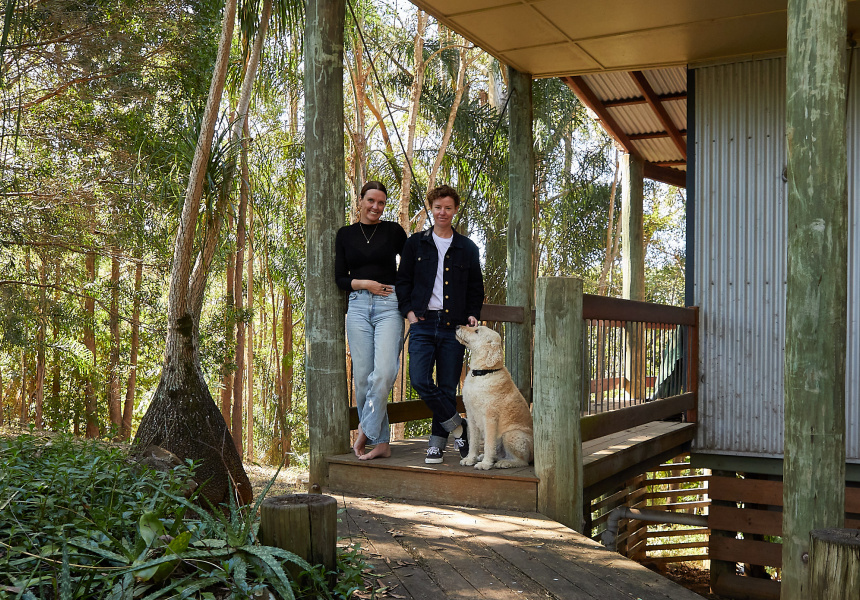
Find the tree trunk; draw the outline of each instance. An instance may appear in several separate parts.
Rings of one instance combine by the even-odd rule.
[[[598,281],[598,295],[606,296],[608,287],[608,278],[616,257],[617,243],[615,233],[615,202],[617,186],[620,172],[620,164],[616,151],[615,167],[612,186],[610,190],[610,200],[606,241],[606,247],[603,265]],[[595,393],[595,401],[598,405],[602,404],[605,392],[603,382],[606,378],[606,349],[607,321],[598,321],[596,329],[596,367],[594,375],[597,381]]]
[[[157,445],[177,455],[180,460],[193,459],[198,463],[196,477],[205,483],[201,494],[215,504],[227,501],[232,483],[241,503],[249,503],[253,497],[251,486],[224,420],[209,391],[201,370],[199,352],[199,321],[208,273],[220,233],[222,206],[220,199],[215,211],[206,215],[201,253],[194,257],[195,240],[204,179],[227,72],[236,11],[236,0],[226,0],[218,52],[175,241],[168,302],[168,329],[162,375],[150,406],[142,420],[135,439],[135,453],[140,455],[151,445]]]
[[[455,96],[449,111],[449,115],[443,135],[428,180],[427,187],[428,191],[434,188],[436,184],[436,179],[438,172],[447,150],[453,131],[454,122],[466,88],[465,81],[465,77],[466,71],[472,59],[468,55],[468,49],[464,47],[460,49],[460,58],[455,88]]]
[[[235,351],[235,339],[236,317],[234,279],[234,262],[228,257],[226,268],[226,276],[225,311],[226,315],[225,326],[225,354],[221,372],[222,381],[221,394],[221,413],[229,429],[231,429],[231,410],[232,404]],[[232,231],[234,225],[232,212],[228,216],[228,230]]]
[[[46,363],[45,352],[47,333],[46,276],[45,260],[43,256],[40,261],[39,272],[39,279],[41,286],[39,292],[40,301],[38,314],[39,318],[37,338],[36,382],[34,424],[37,429],[43,429],[43,415]]]
[[[419,9],[417,13],[417,22],[413,53],[413,82],[411,87],[405,158],[401,187],[400,208],[400,224],[408,234],[412,229],[410,225],[410,213],[409,209],[410,203],[412,182],[414,174],[411,167],[413,163],[414,144],[420,100],[423,87],[425,64],[423,56],[424,46],[424,37],[428,20],[428,15]]]
[[[367,144],[366,135],[366,118],[364,110],[366,103],[366,84],[371,68],[365,68],[363,57],[364,48],[360,36],[355,37],[353,50],[355,67],[352,77],[355,105],[355,128],[351,136],[353,144],[353,192],[352,196],[353,204],[353,214],[357,214],[358,200],[365,177],[366,148]]]
[[[108,391],[109,413],[111,425],[115,428],[117,433],[121,432],[122,424],[122,409],[120,397],[119,364],[120,331],[119,322],[119,293],[120,265],[115,248],[112,257],[111,282],[111,299],[109,321],[110,337],[111,335],[108,374]]]
[[[248,205],[248,249],[247,272],[248,323],[247,330],[247,355],[246,364],[247,374],[246,378],[247,384],[246,402],[245,433],[246,447],[244,459],[250,462],[254,460],[254,305],[254,294],[253,290],[254,280],[254,231],[253,227],[254,217],[253,206],[251,196],[246,137],[243,141],[242,152],[242,178]]]
[[[99,431],[97,399],[93,378],[97,365],[94,328],[95,312],[95,301],[89,292],[86,297],[85,307],[84,345],[91,352],[92,366],[92,372],[86,376],[85,393],[86,438],[95,438],[99,436]],[[86,267],[90,290],[95,282],[96,272],[96,253],[90,250],[86,255]]]
[[[240,199],[237,220],[237,232],[236,237],[237,245],[234,274],[234,297],[237,315],[236,324],[236,346],[235,350],[236,368],[233,381],[233,401],[231,423],[231,430],[234,444],[241,458],[243,451],[243,396],[245,365],[245,326],[243,310],[244,305],[243,296],[244,253],[246,242],[246,224],[247,198],[246,194],[240,192]]]
[[[291,414],[292,408],[293,354],[293,321],[292,299],[288,290],[285,289],[282,319],[283,345],[283,353],[281,365],[281,383],[279,403],[280,407],[279,427],[281,434],[281,445],[282,459],[287,467],[290,463],[291,441],[291,431],[288,425],[287,416]]]
[[[121,430],[121,437],[124,441],[130,438],[136,391],[136,376],[139,347],[140,313],[140,298],[143,266],[142,261],[138,260],[135,267],[134,292],[131,332],[130,365],[125,400],[123,410]]]
[[[52,339],[54,344],[54,348],[52,354],[52,387],[51,396],[52,400],[56,405],[60,406],[61,388],[61,366],[60,353],[58,348],[59,330],[59,318],[56,312],[52,319]],[[54,269],[55,284],[59,287],[61,281],[60,268],[60,260],[55,258]],[[55,305],[60,302],[60,291],[56,288],[54,298]],[[73,406],[69,405],[63,411],[67,416],[71,411]],[[3,415],[0,415],[1,420]]]

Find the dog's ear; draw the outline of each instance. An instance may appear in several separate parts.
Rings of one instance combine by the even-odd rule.
[[[501,343],[499,339],[492,339],[488,345],[487,357],[488,366],[493,366],[503,362],[503,353]]]

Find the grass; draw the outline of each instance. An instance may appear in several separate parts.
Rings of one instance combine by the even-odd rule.
[[[327,573],[286,550],[261,545],[257,539],[258,507],[269,487],[259,494],[255,506],[221,506],[208,511],[200,510],[193,498],[184,498],[184,481],[193,475],[194,465],[190,463],[165,474],[145,469],[129,461],[124,448],[65,436],[48,437],[26,434],[0,439],[0,599],[63,599],[156,600],[160,598],[196,598],[208,600],[255,598],[293,599],[317,598],[346,599],[364,587],[361,575],[367,567],[357,547],[341,548],[335,573]],[[303,574],[296,579],[289,576],[288,563],[296,564]]]

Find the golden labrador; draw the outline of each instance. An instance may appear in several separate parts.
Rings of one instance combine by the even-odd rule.
[[[470,350],[469,372],[463,385],[463,398],[467,415],[470,447],[468,455],[460,461],[460,465],[469,466],[474,465],[476,469],[507,468],[527,466],[533,459],[533,423],[528,404],[512,380],[509,371],[504,367],[500,334],[484,326],[473,327],[459,326],[456,332],[457,339]]]

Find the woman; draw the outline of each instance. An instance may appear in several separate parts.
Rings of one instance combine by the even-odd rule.
[[[456,326],[464,324],[477,325],[484,297],[484,290],[478,247],[470,240],[454,231],[452,224],[460,203],[460,197],[452,187],[445,185],[432,189],[427,196],[434,222],[432,229],[412,235],[404,246],[397,278],[400,313],[410,321],[410,376],[412,385],[433,414],[430,438],[425,463],[436,464],[443,462],[443,453],[450,433],[454,433],[456,446],[462,458],[469,454],[466,423],[457,412],[456,391],[462,367],[465,348],[455,337]],[[436,374],[435,383],[433,379],[434,366]]]
[[[407,236],[399,224],[381,220],[387,200],[387,189],[379,181],[369,181],[362,188],[359,203],[359,221],[341,228],[337,233],[335,273],[337,286],[350,292],[346,324],[348,341],[352,357],[356,402],[359,418],[359,430],[353,449],[360,461],[390,456],[390,430],[387,412],[387,399],[398,372],[400,351],[403,343],[404,321],[398,311],[398,298],[395,292],[396,258],[402,251]],[[368,443],[374,446],[370,452],[365,452]]]

